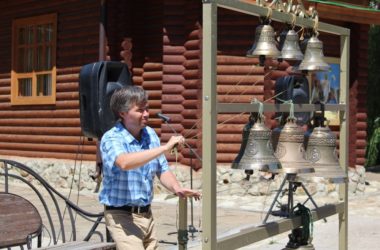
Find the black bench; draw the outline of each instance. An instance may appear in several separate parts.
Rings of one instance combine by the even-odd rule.
[[[0,159],[0,187],[4,187],[4,192],[0,191],[0,248],[7,248],[16,246],[31,248],[33,239],[37,239],[35,246],[44,249],[115,249],[115,243],[111,242],[109,235],[104,227],[103,233],[98,230],[99,224],[105,224],[102,221],[104,216],[103,211],[97,213],[86,211],[75,204],[69,199],[55,189],[33,170],[25,165],[15,161],[10,160]],[[89,223],[88,232],[82,233],[82,237],[79,241],[77,238],[78,219],[79,217]]]

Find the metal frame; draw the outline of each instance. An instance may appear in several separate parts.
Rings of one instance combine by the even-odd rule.
[[[287,231],[299,226],[299,218],[285,219],[279,221],[248,229],[227,237],[217,239],[216,200],[216,136],[217,114],[225,112],[258,112],[258,104],[217,104],[216,88],[217,22],[217,11],[218,7],[256,16],[267,16],[268,8],[241,1],[219,0],[203,0],[203,51],[202,57],[203,65],[202,72],[203,87],[202,104],[203,109],[202,116],[202,144],[203,166],[202,170],[203,176],[203,201],[202,212],[203,228],[202,249],[233,249],[244,246]],[[347,173],[348,159],[348,125],[349,81],[349,48],[350,30],[345,28],[320,22],[317,30],[341,36],[341,55],[340,60],[341,72],[340,105],[326,105],[324,110],[340,110],[341,121],[340,140],[340,164]],[[340,185],[340,198],[341,202],[335,205],[321,207],[313,212],[313,219],[317,220],[338,213],[339,217],[339,250],[347,249],[347,216],[348,208],[347,204],[348,192],[347,183]],[[291,23],[293,15],[272,10],[272,20]],[[287,105],[264,104],[264,111],[285,111],[290,109]],[[295,105],[295,112],[320,110],[320,105]],[[294,25],[309,27],[314,27],[314,20],[297,17]]]

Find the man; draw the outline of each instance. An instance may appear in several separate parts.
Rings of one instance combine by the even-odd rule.
[[[200,193],[180,186],[175,177],[170,171],[164,153],[171,151],[174,147],[181,146],[185,139],[181,136],[172,136],[166,145],[160,145],[160,141],[154,130],[147,126],[149,116],[147,94],[143,89],[137,86],[128,86],[117,91],[111,96],[110,106],[115,115],[119,120],[114,127],[105,133],[101,139],[100,148],[103,164],[103,187],[99,197],[100,202],[105,205],[105,218],[107,227],[116,243],[118,249],[130,249],[134,250],[143,249],[156,249],[158,242],[156,238],[153,218],[150,207],[153,197],[153,180],[156,175],[165,188],[181,197],[189,197],[200,198]]]

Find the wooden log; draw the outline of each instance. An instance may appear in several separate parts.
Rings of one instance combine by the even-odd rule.
[[[185,108],[182,105],[178,104],[167,104],[163,103],[161,107],[162,108],[162,112],[168,115],[171,114],[181,114],[181,111]]]
[[[162,78],[163,82],[166,83],[170,83],[181,84],[185,79],[183,75],[170,75],[164,74]]]
[[[181,111],[181,115],[186,119],[190,118],[191,119],[198,119],[202,116],[201,112],[195,109],[184,109]]]
[[[32,118],[36,117],[43,118],[75,118],[79,117],[79,113],[80,113],[79,109],[67,109],[65,110],[35,110],[32,112],[29,110],[23,110],[1,111],[0,109],[0,117],[5,118]]]
[[[154,99],[160,99],[161,101],[162,95],[162,91],[160,90],[147,90],[146,92],[148,93],[149,99],[149,100]]]
[[[181,74],[185,69],[185,67],[181,65],[164,65],[163,68],[163,73],[166,74]]]
[[[186,58],[182,55],[172,55],[164,54],[163,57],[163,63],[166,64],[177,64],[181,65],[185,62]]]
[[[79,98],[79,92],[60,92],[56,93],[56,100],[78,100]]]
[[[243,56],[232,56],[222,55],[218,55],[217,58],[217,64],[224,65],[255,65],[259,64],[259,59],[257,58],[251,58]],[[264,74],[264,67],[261,67],[262,71],[262,74]]]
[[[201,89],[202,83],[203,82],[199,79],[186,79],[186,80],[182,82],[182,84],[185,88],[189,89],[193,88],[194,89]]]
[[[199,69],[200,71],[201,65],[202,67],[201,60],[197,58],[198,59],[187,59],[183,64],[183,66],[187,69]]]
[[[13,150],[34,151],[54,152],[71,153],[75,153],[79,152],[88,153],[95,153],[96,151],[96,145],[71,145],[51,144],[47,144],[25,143],[18,143],[4,142],[0,142],[0,150]]]
[[[196,59],[200,60],[201,56],[201,51],[198,49],[195,49],[191,50],[187,50],[182,54],[184,55],[186,59]]]
[[[258,99],[259,99],[263,96],[261,95],[234,95],[228,94],[230,95],[218,95],[217,99],[219,103],[251,103],[255,98]]]
[[[90,141],[84,138],[85,137],[75,136],[59,136],[53,135],[55,136],[39,135],[28,135],[8,134],[0,134],[0,141],[3,142],[25,143],[35,143],[56,144],[63,144],[80,145],[92,145],[96,145],[96,141]]]
[[[1,87],[0,88],[0,95],[9,95],[11,91],[11,87],[9,86],[3,86]]]
[[[42,135],[52,135],[73,136],[80,136],[82,135],[81,128],[77,127],[74,128],[70,127],[21,127],[1,126],[0,129],[0,134],[21,134]]]
[[[235,134],[217,134],[217,143],[240,143],[241,145],[242,139],[239,135]]]
[[[186,49],[199,49],[201,47],[202,41],[199,39],[193,39],[195,40],[190,40],[186,41],[184,45]]]
[[[187,109],[195,109],[199,108],[201,104],[200,103],[198,100],[184,100],[182,103],[183,107]]]
[[[155,80],[160,79],[158,80],[162,79],[162,75],[163,75],[162,71],[151,71],[147,72],[145,70],[142,76],[144,80],[144,81]]]
[[[232,95],[235,94],[241,94],[243,93],[247,95],[262,95],[264,91],[264,86],[262,85],[257,85],[253,86],[251,85],[247,86],[235,85],[230,86],[226,85],[220,85],[218,86],[217,87],[217,92],[219,95],[226,94]]]
[[[75,74],[79,73],[82,68],[82,66],[74,66],[72,67],[67,67],[61,68],[57,68],[57,74],[61,75],[68,74]]]
[[[263,73],[262,67],[261,67],[254,65],[218,65],[217,67],[217,71],[218,75],[262,75]]]
[[[163,52],[164,54],[169,56],[170,55],[181,55],[185,53],[186,51],[185,47],[181,46],[174,46],[168,45],[164,45],[163,48]]]
[[[166,141],[171,138],[170,137],[174,135],[174,133],[172,129],[165,124],[162,124],[161,131],[161,139],[165,141]],[[172,123],[171,126],[173,128],[178,132],[176,133],[182,133],[183,129],[184,129],[182,125],[180,124],[178,124]]]
[[[161,80],[154,81],[150,80],[151,81],[144,81],[140,83],[140,87],[142,85],[145,90],[157,90],[161,88],[162,82]]]
[[[247,75],[243,76],[229,75],[218,75],[217,78],[218,85],[219,84],[227,85],[225,84],[234,85],[235,85],[243,83],[248,83],[252,85],[263,85],[264,83],[264,77],[261,75]]]
[[[79,74],[65,74],[63,75],[57,75],[56,79],[57,81],[57,83],[66,82],[78,82],[79,80]]]
[[[185,70],[182,74],[186,79],[200,79],[201,77],[201,71],[198,69],[189,69]]]
[[[357,120],[362,122],[363,121],[367,121],[367,117],[368,118],[366,113],[356,113],[356,118]]]
[[[79,83],[77,82],[63,82],[61,83],[57,84],[56,89],[57,93],[60,92],[79,91]]]
[[[219,153],[218,155],[217,153],[216,159],[217,157],[217,162],[220,163],[225,163],[232,164],[232,163],[235,159],[237,156],[237,152],[236,154],[234,153]]]
[[[177,94],[173,94],[167,95],[169,94],[164,94],[162,97],[162,103],[165,104],[180,104],[184,101],[184,97],[181,95]]]
[[[186,99],[197,99],[201,97],[201,90],[197,89],[187,89],[183,91],[182,92],[182,96]]]
[[[152,71],[150,70],[157,71],[161,71],[163,67],[163,64],[162,63],[150,62],[145,62],[143,66],[144,71]]]
[[[43,127],[47,126],[58,127],[73,127],[80,126],[80,119],[78,118],[73,118],[69,119],[65,118],[57,118],[53,119],[49,118],[26,118],[24,119],[0,119],[0,126],[34,126]]]
[[[167,84],[163,83],[162,86],[162,92],[166,94],[177,94],[183,92],[185,89],[183,85],[179,85]]]
[[[217,144],[217,152],[220,153],[234,153],[239,151],[241,146],[241,144],[226,143],[220,144],[221,143]]]
[[[95,168],[96,153],[87,154],[79,153],[81,154],[74,153],[70,153],[50,152],[41,152],[31,151],[11,150],[1,150],[0,148],[0,154],[2,155],[17,156],[25,157],[38,158],[49,158],[64,159],[68,159],[72,160],[79,159],[87,161],[94,161],[94,166]]]

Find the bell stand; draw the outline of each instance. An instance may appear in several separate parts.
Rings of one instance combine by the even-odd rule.
[[[307,203],[310,200],[314,206],[314,207],[318,209],[319,208],[318,206],[307,189],[301,181],[297,180],[297,172],[292,172],[290,173],[286,173],[284,178],[281,184],[279,189],[276,194],[274,199],[263,221],[263,224],[266,224],[268,219],[271,214],[273,214],[273,209],[276,203],[279,203],[278,198],[283,191],[286,182],[288,182],[288,202],[286,208],[283,215],[280,214],[279,216],[286,217],[292,217],[292,213],[294,206],[294,193],[298,187],[302,188],[306,194],[308,198],[304,201],[303,205]],[[326,218],[324,221],[327,222]]]

